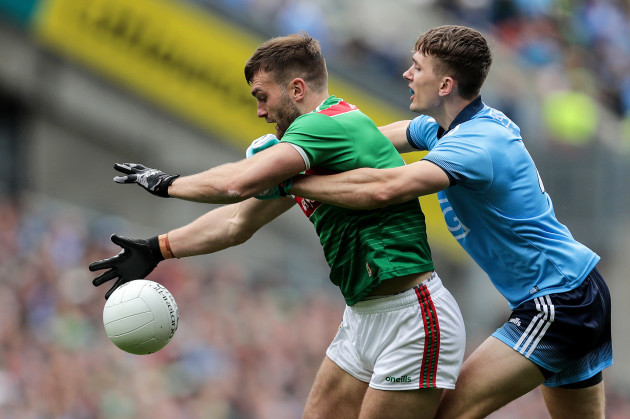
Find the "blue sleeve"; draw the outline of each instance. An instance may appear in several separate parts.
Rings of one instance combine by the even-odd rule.
[[[433,118],[425,115],[420,115],[411,121],[407,129],[407,140],[412,147],[419,150],[431,150],[433,146],[437,143],[437,131],[439,126]]]

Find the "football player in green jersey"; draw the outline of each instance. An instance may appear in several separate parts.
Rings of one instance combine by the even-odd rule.
[[[249,149],[250,158],[216,167],[190,176],[171,175],[134,163],[115,164],[115,168],[124,174],[115,178],[117,183],[136,183],[155,195],[201,202],[230,204],[211,211],[185,226],[148,239],[129,239],[115,235],[111,239],[124,250],[114,257],[91,264],[90,271],[107,270],[92,281],[97,286],[114,279],[114,285],[106,294],[106,298],[122,283],[147,276],[162,259],[212,253],[245,242],[258,230],[297,203],[315,227],[330,268],[330,279],[340,289],[346,303],[342,324],[327,351],[305,406],[304,417],[421,418],[434,417],[443,389],[453,389],[462,363],[465,341],[465,330],[458,305],[435,272],[427,240],[425,221],[418,200],[414,198],[383,210],[358,211],[293,197],[271,200],[252,199],[278,183],[299,173],[313,174],[334,173],[362,167],[389,168],[401,166],[404,162],[394,147],[370,119],[354,106],[328,93],[326,64],[317,41],[305,33],[270,39],[260,46],[246,64],[245,76],[257,105],[257,116],[276,126],[276,134],[260,137]]]

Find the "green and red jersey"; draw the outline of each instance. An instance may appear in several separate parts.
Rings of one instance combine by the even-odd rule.
[[[425,219],[417,199],[376,210],[352,210],[296,197],[298,203],[305,214],[314,225],[330,268],[330,280],[339,287],[348,305],[354,304],[361,300],[383,281],[391,278],[433,270],[434,268],[427,239]],[[312,112],[300,116],[288,128],[281,141],[293,144],[301,152],[307,167],[306,174],[329,174],[363,167],[388,168],[404,165],[404,161],[391,143],[371,120],[356,107],[332,95]]]

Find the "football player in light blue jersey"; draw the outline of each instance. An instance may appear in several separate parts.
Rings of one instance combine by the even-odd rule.
[[[602,370],[612,364],[610,294],[596,267],[600,256],[573,238],[569,230],[557,220],[550,197],[546,192],[535,165],[524,145],[518,127],[501,112],[483,104],[480,92],[492,61],[490,49],[484,37],[475,29],[450,25],[432,29],[420,36],[416,44],[411,66],[403,75],[412,90],[410,110],[422,114],[411,121],[400,121],[381,128],[399,151],[430,150],[420,162],[392,169],[360,169],[329,176],[298,176],[279,187],[280,194],[287,193],[345,207],[362,209],[380,207],[437,192],[448,227],[460,244],[485,271],[513,310],[509,319],[465,360],[455,390],[445,391],[438,414],[439,418],[483,417],[542,384],[542,392],[551,417],[604,418],[605,403]]]
[[[574,239],[568,229],[556,220],[551,199],[545,191],[533,161],[524,146],[519,128],[502,113],[483,104],[479,96],[455,118],[451,125],[453,129],[445,133],[439,132],[439,126],[434,118],[422,115],[413,120],[408,127],[408,140],[413,148],[431,151],[424,159],[440,167],[451,180],[452,186],[437,193],[449,229],[462,246],[487,273],[496,287],[507,299],[512,309],[528,300],[548,294],[569,291],[577,287],[593,269],[600,259],[595,253]]]

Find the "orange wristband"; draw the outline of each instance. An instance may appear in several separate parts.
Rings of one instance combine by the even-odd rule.
[[[170,242],[168,236],[168,234],[163,234],[158,237],[161,252],[166,259],[171,258],[176,258],[171,249]]]

